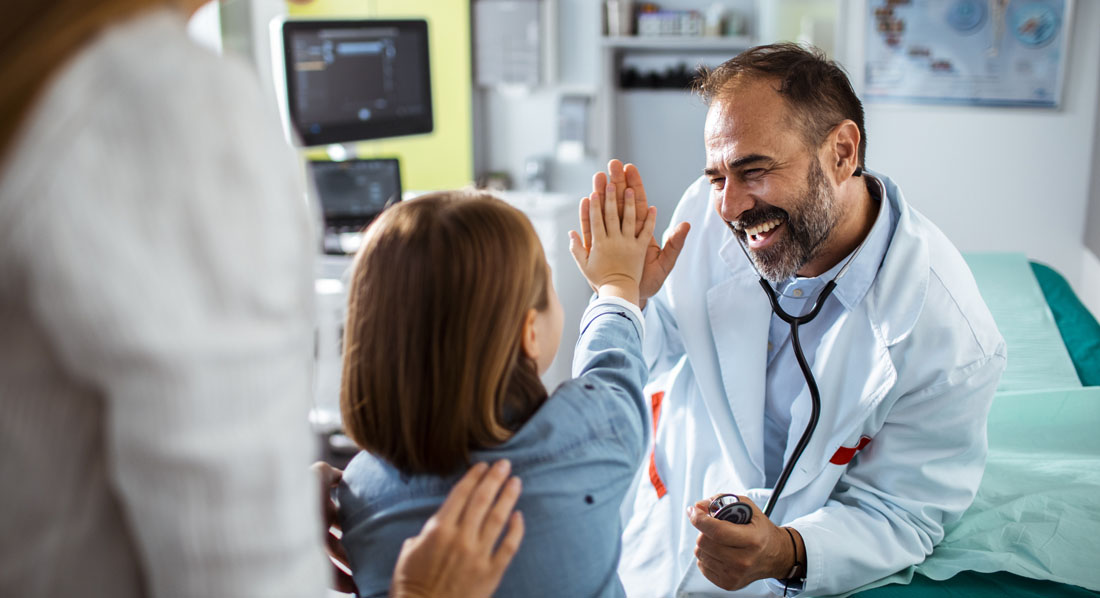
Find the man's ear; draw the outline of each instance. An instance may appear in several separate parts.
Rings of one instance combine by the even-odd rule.
[[[533,308],[528,310],[522,329],[521,336],[522,347],[524,352],[528,357],[537,362],[539,357],[539,351],[536,327],[535,325],[537,310]]]
[[[855,122],[851,120],[846,120],[835,127],[829,138],[828,147],[830,160],[825,162],[829,167],[836,182],[841,183],[849,179],[859,165],[859,147],[861,140],[859,129]]]

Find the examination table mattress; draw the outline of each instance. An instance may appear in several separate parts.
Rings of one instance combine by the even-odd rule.
[[[1100,433],[1100,326],[1057,271],[1017,254],[969,254],[967,260],[1008,345],[1009,360],[991,410],[988,427],[990,450],[986,473],[974,503],[960,521],[946,528],[946,537],[925,562],[862,588],[855,595],[861,598],[913,598],[931,596],[979,598],[1100,597]]]

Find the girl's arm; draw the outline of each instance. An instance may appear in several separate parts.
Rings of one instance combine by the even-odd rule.
[[[620,429],[620,439],[634,463],[644,449],[647,406],[642,392],[648,373],[641,349],[643,330],[639,288],[656,219],[656,207],[646,207],[641,228],[637,227],[635,190],[626,188],[621,219],[614,185],[609,184],[604,194],[594,193],[581,201],[581,210],[588,214],[587,223],[591,231],[591,248],[586,248],[580,235],[571,231],[570,249],[579,268],[600,297],[586,309],[581,324],[581,334],[574,356],[573,372],[580,383],[580,391],[614,410],[629,414],[631,425]]]

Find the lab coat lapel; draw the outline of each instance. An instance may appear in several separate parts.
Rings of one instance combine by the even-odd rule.
[[[880,403],[896,380],[896,370],[886,347],[863,308],[854,313],[848,312],[822,339],[812,368],[821,394],[821,409],[817,428],[787,483],[780,500],[780,505],[819,476],[835,453],[864,422],[871,410]],[[797,398],[793,407],[784,463],[789,459],[808,423],[811,411],[811,398],[807,388]]]
[[[763,440],[762,436],[766,365],[766,346],[771,315],[770,306],[745,258],[732,238],[720,250],[720,255],[734,271],[733,277],[709,289],[707,293],[707,308],[710,327],[713,334],[724,397],[708,397],[710,410],[725,409],[732,413],[734,422],[750,459],[757,470],[755,477],[739,471],[740,477],[747,483],[763,483]]]

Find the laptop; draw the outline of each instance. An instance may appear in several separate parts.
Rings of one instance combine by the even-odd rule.
[[[388,206],[400,200],[402,195],[399,163],[397,159],[357,159],[338,162],[318,160],[310,160],[310,170],[318,194],[324,221],[323,251],[330,254],[344,254],[357,252],[362,230]]]

